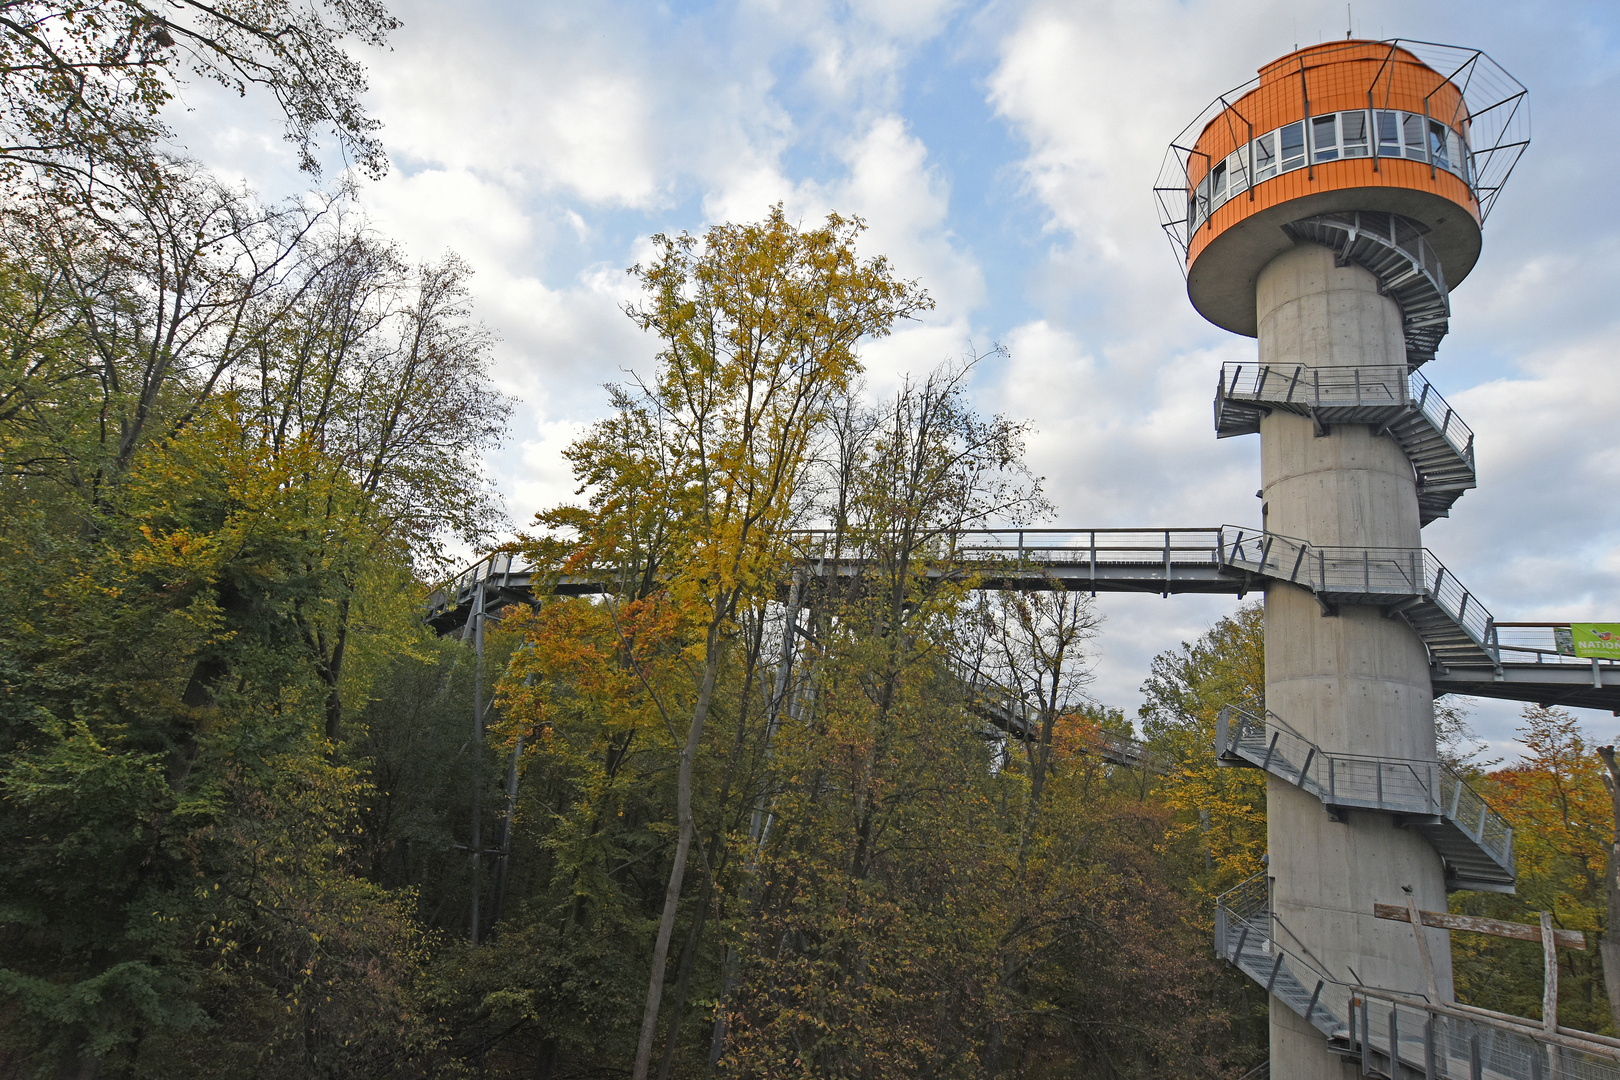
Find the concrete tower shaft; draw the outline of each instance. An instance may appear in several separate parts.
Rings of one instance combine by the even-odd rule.
[[[1420,834],[1399,828],[1392,814],[1353,811],[1334,820],[1318,798],[1275,776],[1268,776],[1268,845],[1273,915],[1279,937],[1356,982],[1422,995],[1429,992],[1428,977],[1417,962],[1411,928],[1373,918],[1374,903],[1400,903],[1408,887],[1423,908],[1445,910],[1446,892],[1442,858]],[[1437,756],[1427,649],[1408,624],[1369,606],[1345,606],[1328,618],[1310,592],[1276,581],[1265,590],[1266,706],[1304,738],[1332,756],[1430,760]],[[1267,531],[1334,547],[1414,548],[1421,544],[1416,482],[1412,466],[1393,438],[1366,425],[1344,424],[1322,431],[1313,419],[1278,410],[1261,421],[1262,471]],[[1332,250],[1305,244],[1275,257],[1258,275],[1257,318],[1260,363],[1317,368],[1375,368],[1405,364],[1401,311],[1365,268],[1337,265]],[[1272,1075],[1294,1077],[1337,1076],[1341,1070],[1318,1032],[1284,1003],[1272,1000]],[[1439,995],[1451,1000],[1449,945],[1445,931],[1428,930]]]
[[[1514,125],[1524,89],[1480,53],[1402,42],[1345,41],[1312,46],[1262,66],[1255,82],[1218,98],[1172,146],[1157,189],[1164,225],[1185,258],[1189,300],[1213,324],[1258,338],[1258,364],[1223,373],[1215,411],[1218,434],[1259,430],[1264,528],[1244,558],[1265,575],[1266,686],[1263,706],[1241,706],[1241,735],[1217,729],[1224,762],[1258,767],[1267,773],[1268,864],[1264,877],[1244,882],[1217,911],[1218,948],[1271,991],[1271,1075],[1307,1080],[1345,1075],[1333,1051],[1351,1041],[1357,988],[1452,1000],[1448,933],[1375,918],[1377,903],[1445,910],[1447,887],[1510,887],[1512,855],[1493,850],[1477,877],[1467,870],[1482,836],[1453,844],[1442,790],[1461,791],[1437,759],[1433,673],[1447,641],[1414,612],[1441,588],[1426,575],[1421,529],[1474,484],[1472,448],[1447,442],[1451,413],[1436,432],[1419,423],[1428,385],[1412,372],[1431,359],[1449,324],[1449,288],[1467,276],[1479,255],[1482,223],[1529,135]],[[1251,418],[1223,423],[1223,404]],[[1382,582],[1405,582],[1391,601]]]

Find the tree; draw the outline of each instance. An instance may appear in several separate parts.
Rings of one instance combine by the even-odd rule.
[[[1609,847],[1604,873],[1607,926],[1611,931],[1604,934],[1600,947],[1605,985],[1609,1000],[1614,1030],[1620,1031],[1620,942],[1613,940],[1612,928],[1620,927],[1620,765],[1617,765],[1614,745],[1598,747],[1598,753],[1605,767],[1602,777],[1604,784],[1610,795],[1614,824],[1614,832]]]
[[[1263,713],[1265,680],[1263,605],[1250,602],[1217,622],[1196,641],[1154,658],[1150,675],[1142,687],[1145,700],[1140,712],[1141,725],[1152,746],[1173,763],[1162,795],[1178,813],[1178,831],[1200,834],[1212,872],[1206,886],[1215,893],[1258,871],[1266,846],[1264,777],[1254,770],[1223,768],[1216,764],[1213,751],[1217,715],[1227,704],[1238,704]]]
[[[858,261],[853,245],[862,223],[832,215],[822,228],[805,231],[792,226],[777,206],[761,224],[713,226],[704,236],[656,236],[657,259],[632,269],[646,297],[626,310],[643,329],[657,334],[663,345],[653,380],[619,393],[619,421],[597,427],[580,446],[599,461],[594,499],[602,525],[618,522],[634,491],[658,495],[670,553],[666,587],[675,603],[702,611],[701,671],[677,768],[676,814],[678,834],[651,964],[645,1012],[633,1075],[644,1080],[649,1069],[671,937],[693,838],[692,776],[724,656],[733,639],[738,612],[747,597],[769,592],[786,553],[785,532],[805,511],[795,494],[806,475],[831,403],[858,371],[858,344],[930,304],[917,286],[893,279],[885,260]],[[607,530],[575,515],[593,552],[608,549]],[[622,435],[657,437],[657,445],[615,443]]]
[[[244,94],[250,85],[271,95],[284,116],[286,138],[297,146],[301,167],[317,172],[316,141],[323,128],[331,133],[344,156],[375,177],[386,169],[386,159],[376,134],[379,124],[366,115],[361,99],[366,88],[364,67],[344,50],[348,42],[379,48],[398,24],[379,0],[326,0],[306,5],[280,0],[92,0],[76,3],[6,0],[0,4],[0,163],[40,168],[57,178],[91,187],[107,162],[132,163],[170,135],[160,116],[186,72]]]
[[[1613,802],[1602,781],[1604,769],[1600,754],[1589,742],[1577,717],[1562,708],[1526,705],[1517,735],[1527,751],[1521,761],[1481,777],[1482,793],[1512,827],[1517,878],[1515,894],[1454,893],[1453,910],[1521,922],[1536,922],[1540,911],[1550,912],[1557,927],[1580,930],[1599,941],[1598,951],[1559,950],[1559,1023],[1602,1033],[1611,1021],[1601,970],[1603,947],[1612,931],[1607,916],[1606,872],[1613,833]],[[1540,948],[1480,935],[1458,935],[1452,943],[1458,997],[1471,1004],[1523,1016],[1537,1015],[1542,1001],[1542,957]]]
[[[26,1060],[85,1069],[189,1067],[228,1071],[251,1046],[273,1047],[293,1072],[389,1070],[430,1038],[407,1002],[422,959],[413,901],[366,882],[351,837],[367,781],[340,744],[343,703],[365,703],[382,653],[420,647],[415,572],[438,565],[445,534],[475,535],[494,515],[478,456],[502,431],[506,405],[485,378],[488,338],[468,314],[464,268],[453,260],[415,269],[336,207],[260,209],[251,196],[179,166],[112,217],[92,222],[71,206],[46,202],[9,206],[1,263],[0,523],[7,708],[0,710],[1,986]],[[396,1048],[374,1059],[350,1050],[366,1043]]]

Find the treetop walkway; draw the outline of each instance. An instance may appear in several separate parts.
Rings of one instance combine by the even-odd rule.
[[[1228,525],[1215,527],[1062,529],[1056,528],[962,530],[934,541],[917,571],[933,579],[960,581],[972,588],[1021,591],[1060,588],[1094,595],[1100,593],[1248,595],[1275,580],[1312,591],[1327,616],[1344,604],[1371,604],[1411,625],[1428,648],[1435,692],[1620,711],[1620,664],[1572,657],[1558,650],[1560,623],[1499,623],[1471,591],[1426,548],[1334,548],[1254,529]],[[541,595],[586,595],[616,591],[611,573],[546,576],[518,553],[503,550],[484,557],[428,597],[424,620],[440,634],[462,631],[477,604],[490,613],[511,603],[535,604]],[[811,580],[831,581],[870,574],[874,561],[851,554],[849,536],[828,530],[807,530],[792,535],[797,560]]]

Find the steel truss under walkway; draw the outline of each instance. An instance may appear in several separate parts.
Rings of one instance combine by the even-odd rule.
[[[941,542],[923,563],[920,573],[981,589],[1040,590],[1058,587],[1087,593],[1192,594],[1244,595],[1279,580],[1311,591],[1328,615],[1344,604],[1373,605],[1408,622],[1428,647],[1434,691],[1620,711],[1620,664],[1581,660],[1558,654],[1552,627],[1503,633],[1483,605],[1426,549],[1329,548],[1274,534],[1227,525],[1209,528],[964,530]],[[511,603],[533,604],[544,594],[579,595],[616,591],[611,573],[545,577],[512,552],[499,552],[478,561],[428,598],[423,619],[440,634],[461,631],[478,601],[491,613]],[[864,576],[873,570],[870,561],[843,556],[837,534],[808,530],[794,535],[797,558],[812,582]]]

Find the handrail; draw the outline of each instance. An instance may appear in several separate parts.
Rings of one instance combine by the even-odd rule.
[[[1269,711],[1263,717],[1238,705],[1226,705],[1216,717],[1216,756],[1227,760],[1242,759],[1295,784],[1329,806],[1355,807],[1446,819],[1512,876],[1515,868],[1512,827],[1454,770],[1437,760],[1346,754],[1326,751],[1298,733]]]
[[[1391,1077],[1396,1075],[1467,1076],[1497,1080],[1541,1080],[1557,1077],[1587,1080],[1620,1080],[1620,1042],[1563,1027],[1549,1032],[1536,1021],[1412,994],[1344,982],[1277,942],[1267,901],[1266,873],[1262,871],[1216,898],[1215,945],[1217,954],[1255,979],[1269,978],[1268,991],[1277,984],[1279,973],[1286,969],[1295,986],[1312,988],[1304,1008],[1289,1003],[1327,1036],[1338,1052],[1360,1058],[1362,1074]],[[1344,1020],[1334,1011],[1342,1005]]]
[[[1603,669],[1612,669],[1620,664],[1620,659],[1578,657],[1574,655],[1569,622],[1553,623],[1534,623],[1500,622],[1493,625],[1501,652],[1531,654],[1536,664],[1558,664],[1585,667],[1596,665]]]
[[[1329,1038],[1344,1037],[1344,1022],[1335,1014],[1323,991],[1345,985],[1318,963],[1284,946],[1273,931],[1274,915],[1269,908],[1269,888],[1266,872],[1262,870],[1216,898],[1214,944],[1217,955],[1263,984],[1268,993],[1278,993],[1288,1005]]]
[[[941,532],[924,549],[924,556],[966,563],[1011,561],[1081,563],[1089,561],[1142,563],[1166,561],[1216,564],[1220,543],[1219,527],[1119,528],[1073,529],[1038,527],[964,529]],[[789,543],[808,558],[861,557],[828,549],[843,540],[854,547],[866,547],[884,537],[859,530],[821,528],[797,530],[790,534]]]
[[[1419,412],[1469,466],[1474,467],[1474,433],[1421,373],[1408,370],[1407,365],[1321,366],[1227,362],[1222,367],[1218,394],[1221,399],[1285,408],[1314,410],[1356,408]]]
[[[1436,604],[1494,664],[1500,662],[1494,634],[1494,617],[1427,548],[1321,546],[1279,534],[1223,526],[1221,565],[1286,580],[1320,595],[1423,599]]]
[[[1361,1057],[1363,1072],[1386,1076],[1419,1074],[1434,1076],[1492,1078],[1496,1080],[1572,1080],[1620,1080],[1620,1050],[1605,1039],[1565,1028],[1550,1032],[1534,1021],[1445,1002],[1430,1002],[1424,997],[1360,985],[1348,987],[1350,1018],[1346,1050]]]

